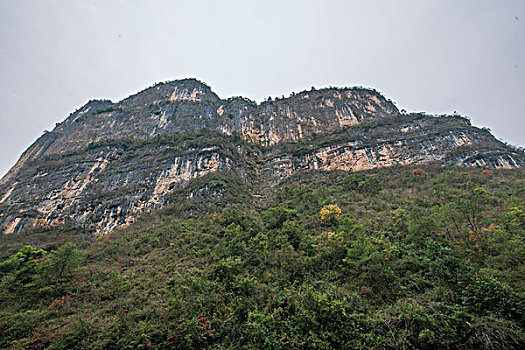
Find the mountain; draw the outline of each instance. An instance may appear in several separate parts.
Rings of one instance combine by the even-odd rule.
[[[490,168],[517,168],[525,165],[525,154],[496,140],[487,129],[474,128],[467,119],[460,116],[436,116],[400,112],[393,103],[374,90],[362,88],[331,88],[293,93],[290,97],[266,101],[260,104],[243,97],[221,99],[205,84],[194,79],[185,79],[155,85],[116,103],[106,100],[90,101],[41,137],[25,151],[17,163],[0,181],[0,230],[7,234],[38,226],[54,226],[69,222],[86,227],[97,233],[108,233],[116,227],[130,224],[142,213],[178,202],[182,194],[186,199],[205,198],[213,202],[220,202],[228,185],[245,189],[244,194],[254,201],[265,201],[268,190],[298,172],[335,170],[356,171],[403,165],[437,162],[443,165],[476,166]]]
[[[496,140],[487,129],[477,129],[465,117],[403,113],[376,91],[361,88],[312,90],[258,104],[244,98],[219,99],[205,84],[191,79],[156,85],[120,102],[91,101],[37,140],[0,182],[0,223],[5,234],[0,234],[0,349],[14,349],[525,349],[525,158],[523,153]]]

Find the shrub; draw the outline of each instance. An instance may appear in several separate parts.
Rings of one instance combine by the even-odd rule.
[[[324,225],[331,226],[336,225],[338,222],[342,212],[340,208],[337,204],[331,204],[323,207],[320,212],[321,223]]]

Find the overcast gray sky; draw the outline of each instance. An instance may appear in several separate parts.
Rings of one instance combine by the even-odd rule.
[[[24,150],[46,129],[50,130],[71,112],[91,99],[106,98],[117,101],[157,82],[193,76],[208,83],[220,97],[241,95],[260,101],[269,96],[280,96],[312,87],[361,85],[376,88],[406,111],[425,111],[429,113],[451,113],[455,111],[470,117],[474,125],[490,127],[497,137],[515,145],[525,146],[525,0],[428,0],[341,1],[319,0],[159,1],[75,1],[71,0],[53,1],[0,0],[0,177],[12,166]]]

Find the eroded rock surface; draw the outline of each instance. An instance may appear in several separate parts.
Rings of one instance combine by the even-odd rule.
[[[56,225],[71,220],[77,224],[90,225],[98,233],[108,232],[117,226],[129,224],[139,214],[177,201],[173,193],[190,182],[216,174],[224,174],[254,188],[253,195],[260,196],[261,182],[269,186],[299,171],[347,170],[356,171],[396,165],[416,164],[433,161],[459,165],[498,168],[516,168],[525,164],[524,154],[497,141],[488,131],[472,127],[469,121],[458,116],[430,116],[422,114],[401,114],[392,102],[373,90],[360,88],[328,89],[306,91],[284,98],[259,104],[242,97],[221,99],[206,85],[192,78],[156,85],[116,103],[109,101],[90,101],[32,144],[0,183],[0,231],[8,234],[36,225]],[[204,185],[199,195],[220,196],[222,188]]]

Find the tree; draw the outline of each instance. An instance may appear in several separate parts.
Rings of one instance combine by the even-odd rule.
[[[25,285],[32,284],[37,270],[37,265],[39,261],[45,257],[46,252],[41,249],[37,250],[29,245],[23,247],[16,253],[12,255],[4,261],[0,263],[0,278],[1,278],[9,274],[13,274],[13,282],[16,284]]]
[[[77,250],[77,246],[71,242],[67,242],[56,250],[50,254],[50,258],[45,261],[45,273],[46,277],[52,280],[61,280],[70,276],[79,265],[81,260],[81,253]]]
[[[280,229],[286,221],[293,219],[297,216],[297,211],[292,209],[288,209],[281,206],[279,206],[272,208],[268,209],[263,215],[263,220],[266,225],[269,229]]]
[[[321,223],[329,226],[336,225],[340,217],[342,212],[340,208],[337,204],[331,204],[323,207],[320,212],[321,219]]]

